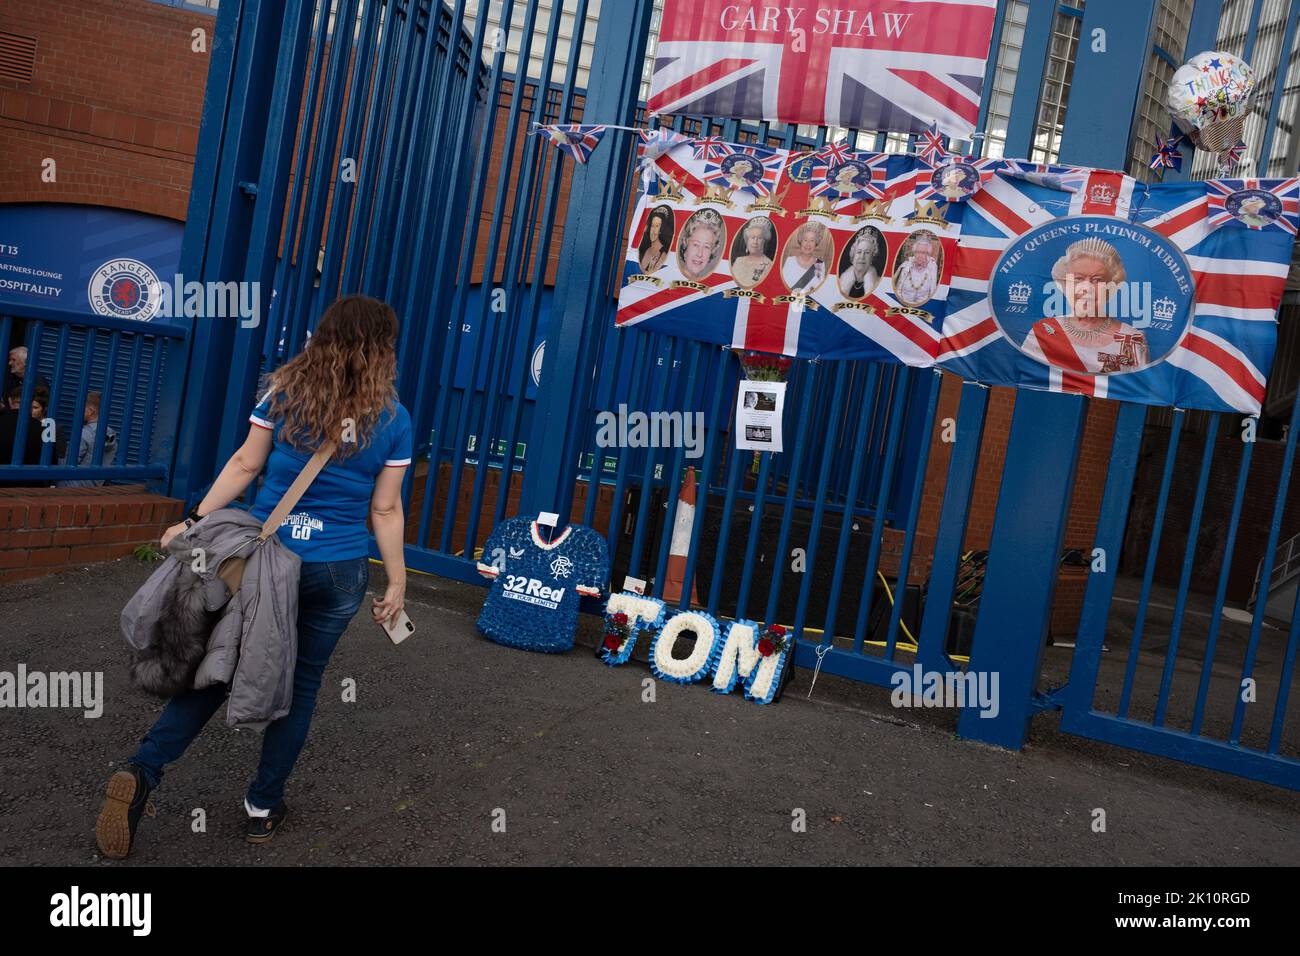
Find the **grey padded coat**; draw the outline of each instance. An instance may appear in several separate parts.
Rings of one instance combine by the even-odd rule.
[[[243,510],[225,508],[211,513],[169,542],[167,558],[128,602],[121,615],[121,629],[132,650],[131,677],[140,688],[165,696],[175,695],[190,686],[197,690],[217,683],[229,685],[227,724],[260,729],[288,713],[291,705],[296,654],[300,559],[273,535],[260,546],[255,544],[262,524]],[[233,599],[217,574],[222,561],[235,554],[247,558],[240,589]],[[195,549],[201,549],[204,559],[198,572]]]

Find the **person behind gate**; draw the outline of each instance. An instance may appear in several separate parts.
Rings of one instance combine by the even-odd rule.
[[[373,604],[372,617],[381,623],[395,619],[404,607],[405,583],[401,486],[412,457],[411,420],[395,392],[397,315],[388,303],[354,294],[338,300],[325,311],[306,349],[271,375],[270,388],[251,414],[249,436],[226,464],[204,498],[185,521],[166,530],[161,546],[208,514],[235,501],[266,466],[266,475],[249,513],[263,523],[316,450],[334,440],[338,448],[275,534],[279,541],[301,560],[298,589],[297,654],[292,677],[292,701],[288,713],[266,725],[257,772],[244,798],[248,842],[268,842],[288,813],[283,797],[286,781],[305,743],[326,664],[340,638],[363,601],[368,583],[369,517],[388,580],[385,596]],[[113,774],[96,828],[98,846],[108,858],[126,857],[150,792],[160,784],[165,766],[178,759],[227,697],[227,685],[218,683],[173,696],[124,769]]]

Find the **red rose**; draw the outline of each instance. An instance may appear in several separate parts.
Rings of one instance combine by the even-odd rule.
[[[622,612],[618,612],[613,615],[612,619],[615,624],[624,625],[627,623],[628,619],[626,614]]]
[[[763,656],[771,656],[775,650],[775,644],[770,640],[766,638],[761,638],[758,644],[758,649]]]
[[[603,645],[607,649],[613,651],[618,651],[622,644],[622,639],[614,634],[606,634]]]
[[[773,624],[768,629],[769,633],[780,636],[783,636],[787,633],[784,627],[778,624]]]

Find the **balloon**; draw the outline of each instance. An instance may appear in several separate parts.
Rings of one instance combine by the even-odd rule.
[[[1176,71],[1170,82],[1167,97],[1167,105],[1178,127],[1198,147],[1219,154],[1222,163],[1229,152],[1241,141],[1244,123],[1256,85],[1255,71],[1248,63],[1233,54],[1219,51],[1206,51],[1196,55]]]

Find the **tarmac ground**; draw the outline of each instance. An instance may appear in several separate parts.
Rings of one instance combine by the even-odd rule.
[[[495,645],[473,626],[484,590],[436,578],[412,576],[407,608],[419,631],[397,647],[361,612],[344,635],[326,673],[310,737],[288,786],[289,821],[273,842],[260,848],[244,843],[242,797],[257,762],[259,734],[227,728],[222,710],[154,793],[156,815],[143,819],[132,856],[123,864],[99,859],[92,832],[106,780],[133,750],[164,704],[129,687],[117,614],[151,569],[132,558],[0,588],[0,670],[103,671],[104,706],[98,719],[70,709],[0,709],[0,862],[9,865],[687,864],[1052,865],[1295,865],[1300,863],[1300,793],[1060,733],[1052,713],[1036,717],[1028,746],[1018,754],[955,738],[952,712],[893,708],[888,690],[821,675],[809,700],[809,673],[801,669],[782,700],[770,707],[652,678],[644,663],[606,668],[592,654],[600,622],[584,618],[575,650],[565,655],[535,655]],[[1143,648],[1141,682],[1159,676],[1163,658],[1159,640]],[[1047,677],[1067,669],[1069,649],[1050,648],[1044,666]],[[372,565],[371,592],[381,589],[382,570]],[[342,699],[347,679],[355,681],[355,702]],[[1094,830],[1097,809],[1105,810],[1105,832]]]

